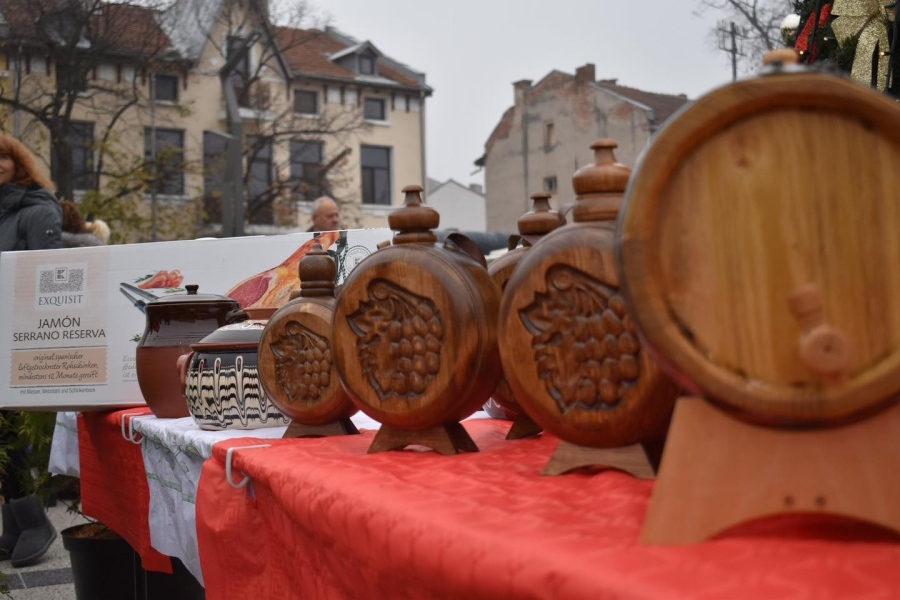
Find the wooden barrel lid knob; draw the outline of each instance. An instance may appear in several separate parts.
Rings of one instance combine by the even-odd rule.
[[[322,247],[319,243],[315,242],[310,250],[301,260],[298,266],[298,272],[300,283],[299,290],[294,290],[291,294],[291,300],[300,297],[312,297],[321,296],[332,297],[334,293],[334,281],[337,270],[335,260]]]
[[[440,216],[437,211],[423,203],[421,194],[424,189],[418,185],[408,185],[401,190],[405,195],[404,206],[392,212],[388,217],[389,227],[397,232],[393,239],[393,244],[404,243],[435,243],[438,239],[431,230],[439,226]]]
[[[808,284],[796,289],[789,295],[788,302],[790,310],[802,329],[802,333],[798,348],[799,355],[804,365],[812,371],[828,379],[833,383],[839,383],[846,378],[852,356],[849,339],[846,335],[825,322],[824,300],[820,289],[814,284]]]
[[[537,238],[554,230],[564,224],[564,220],[557,211],[551,209],[549,202],[551,194],[544,192],[539,192],[531,195],[532,205],[532,210],[521,216],[517,222],[519,234],[533,244],[532,238]]]
[[[572,179],[574,190],[577,196],[573,214],[574,221],[579,222],[615,220],[622,205],[622,199],[632,173],[630,168],[616,160],[614,150],[618,145],[616,141],[611,139],[599,139],[590,146],[594,152],[594,164],[583,167],[577,170]]]
[[[772,50],[766,53],[763,57],[763,64],[767,66],[774,65],[784,65],[797,64],[799,61],[799,56],[796,50],[789,48],[784,48],[782,49]]]

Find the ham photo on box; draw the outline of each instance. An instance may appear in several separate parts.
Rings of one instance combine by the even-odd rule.
[[[341,283],[352,268],[392,235],[387,228],[314,234],[310,233],[120,245],[33,252],[5,252],[0,255],[0,370],[10,391],[0,399],[0,408],[64,410],[137,406],[145,405],[137,380],[136,349],[146,326],[146,314],[140,309],[155,298],[184,294],[186,285],[198,285],[201,293],[229,296],[246,308],[281,306],[288,301],[291,291],[299,285],[297,266],[314,238],[333,255],[338,264],[337,284]]]

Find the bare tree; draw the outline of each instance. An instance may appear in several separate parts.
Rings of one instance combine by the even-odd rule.
[[[61,195],[72,199],[75,187],[95,187],[103,166],[103,151],[93,163],[93,175],[73,170],[73,143],[87,143],[75,119],[75,106],[82,105],[88,114],[103,115],[102,121],[108,124],[99,137],[107,142],[123,115],[141,103],[139,79],[149,62],[163,60],[164,39],[160,37],[152,14],[145,8],[123,3],[111,5],[99,0],[0,0],[0,6],[9,27],[0,36],[14,75],[0,82],[0,106],[6,107],[12,118],[6,122],[14,134],[33,141],[43,139],[49,143],[54,180]],[[94,77],[96,69],[111,57],[121,58],[128,56],[129,68],[116,72],[113,80]]]
[[[733,22],[744,31],[743,54],[738,60],[742,72],[755,71],[761,63],[762,56],[769,50],[785,47],[780,32],[780,26],[785,16],[794,12],[793,2],[789,0],[701,0],[696,12],[700,14],[712,11],[721,15],[721,21]],[[718,27],[711,30],[711,39],[718,39]]]
[[[358,107],[342,105],[317,106],[315,110],[305,110],[296,104],[292,89],[294,83],[303,83],[292,70],[292,57],[316,46],[327,35],[324,30],[327,23],[308,2],[297,0],[273,5],[277,13],[270,13],[255,2],[248,3],[250,9],[237,3],[226,6],[205,32],[207,40],[225,60],[232,50],[228,44],[246,37],[249,31],[258,34],[253,46],[253,60],[241,60],[230,80],[235,90],[239,104],[249,116],[244,118],[243,171],[242,185],[245,202],[245,219],[250,224],[283,223],[293,225],[298,201],[312,199],[321,194],[330,195],[343,205],[350,204],[351,198],[339,198],[335,193],[345,181],[349,138],[366,130],[367,126]],[[224,158],[203,165],[209,186],[206,203],[209,220],[215,222],[220,212],[219,198],[214,181],[226,166]],[[318,145],[319,165],[311,172],[298,173],[292,162],[298,151],[314,152]],[[320,151],[325,140],[333,151],[326,155]],[[218,28],[224,28],[228,35],[212,35]]]

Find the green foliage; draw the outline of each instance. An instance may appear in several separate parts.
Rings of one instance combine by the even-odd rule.
[[[9,462],[8,450],[16,449],[27,450],[27,468],[20,474],[22,487],[26,494],[36,494],[45,501],[54,492],[49,485],[50,477],[47,467],[49,460],[52,437],[56,419],[56,412],[47,412],[3,411],[0,417],[0,435],[7,440],[15,440],[0,451],[0,470],[5,470]]]

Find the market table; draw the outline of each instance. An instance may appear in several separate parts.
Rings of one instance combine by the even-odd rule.
[[[145,569],[170,572],[169,558],[156,549],[150,497],[161,490],[196,498],[195,511],[199,558],[208,598],[442,597],[447,598],[763,598],[900,598],[900,541],[890,534],[862,524],[829,518],[795,517],[774,518],[734,529],[715,541],[684,547],[646,547],[637,542],[653,484],[614,471],[547,478],[538,474],[559,442],[551,436],[508,442],[504,438],[510,423],[485,419],[463,423],[482,451],[450,457],[410,450],[367,455],[374,432],[338,438],[288,440],[260,438],[266,430],[240,432],[254,437],[183,443],[203,434],[182,419],[157,419],[143,409],[85,414],[79,416],[83,510],[118,531],[140,553]],[[158,467],[145,462],[147,449],[160,443],[174,458],[170,468],[187,476],[188,487],[177,489]],[[190,533],[189,514],[173,505],[161,522]],[[235,490],[224,478],[228,448],[269,445],[232,451],[233,480],[250,477],[248,486]],[[121,417],[134,418],[133,430],[148,432],[140,446],[123,439]],[[199,484],[189,473],[202,465]],[[184,539],[170,532],[169,541]]]
[[[149,489],[140,446],[127,441],[122,435],[121,418],[151,414],[148,408],[109,412],[88,412],[79,414],[78,419],[82,511],[85,515],[99,520],[124,538],[141,557],[143,569],[150,571],[173,572],[170,558],[152,548],[147,515],[149,514]]]
[[[55,431],[51,465],[55,472],[82,477],[82,511],[106,524],[125,538],[142,558],[143,567],[149,571],[172,572],[169,557],[179,558],[191,574],[203,585],[203,577],[198,556],[195,522],[195,499],[202,463],[211,456],[214,445],[223,440],[252,436],[256,439],[282,438],[286,426],[245,430],[207,431],[199,429],[191,417],[175,419],[158,419],[145,407],[107,412],[87,412],[77,416],[79,424],[76,428],[71,421],[77,413],[60,413]],[[361,412],[351,417],[358,428],[378,429],[379,425]]]
[[[209,598],[543,598],[592,599],[612,597],[643,598],[900,598],[900,540],[884,531],[851,521],[813,515],[769,518],[734,529],[714,541],[683,547],[642,546],[638,540],[653,484],[616,471],[545,478],[538,474],[559,441],[549,436],[511,442],[504,439],[510,423],[483,419],[463,423],[482,452],[448,457],[429,452],[400,451],[370,455],[366,452],[374,434],[337,438],[298,440],[237,440],[218,443],[203,468],[196,499],[200,557]],[[232,450],[233,481],[248,476],[251,484],[237,490],[225,480],[228,449],[265,444],[270,446]]]

